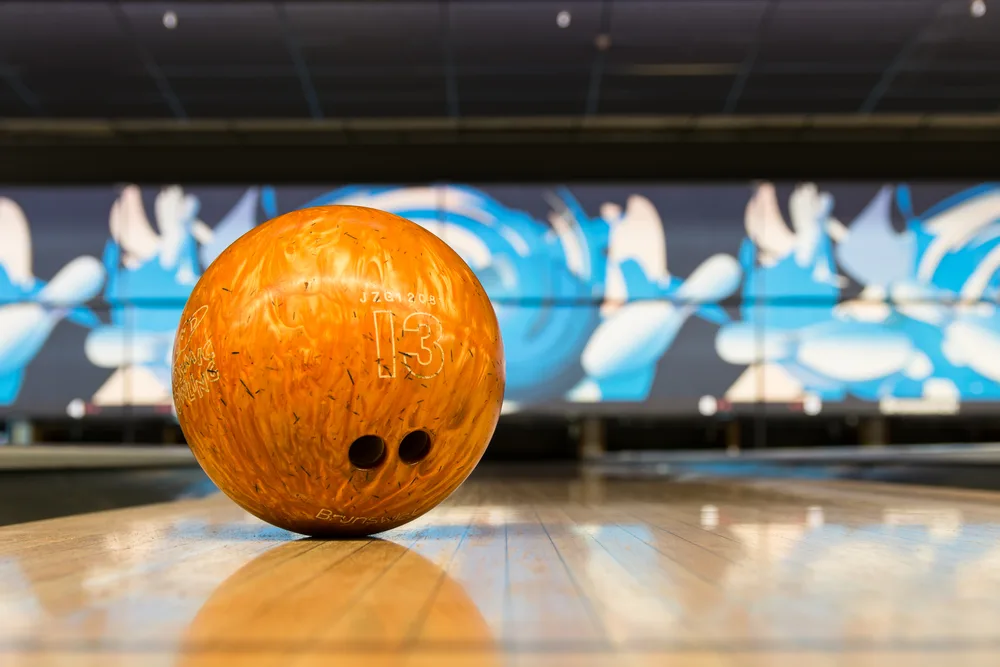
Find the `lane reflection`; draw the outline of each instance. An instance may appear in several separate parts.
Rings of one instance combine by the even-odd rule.
[[[1000,618],[1000,513],[987,503],[958,503],[906,494],[831,493],[820,485],[797,484],[783,489],[778,481],[763,489],[752,484],[595,477],[574,484],[569,500],[582,506],[572,517],[597,514],[605,519],[585,526],[593,541],[586,546],[593,565],[581,586],[593,590],[595,599],[609,611],[616,607],[605,590],[620,586],[630,573],[640,573],[645,585],[629,592],[628,603],[618,604],[615,616],[627,616],[626,606],[660,622],[659,641],[728,642],[732,645],[790,647],[828,646],[857,647],[869,642],[888,647],[939,645],[943,641],[969,642],[970,647],[994,646],[995,627]],[[618,569],[606,562],[609,552],[625,567]],[[626,634],[636,638],[637,621]],[[550,498],[553,505],[563,505],[562,498]],[[644,552],[638,542],[656,551]],[[622,530],[635,540],[621,538]]]
[[[455,544],[465,529],[457,531],[446,526],[395,535],[393,540],[328,542],[304,539],[274,547],[240,568],[213,591],[182,634],[177,651],[184,657],[177,665],[191,665],[209,654],[231,651],[284,655],[286,665],[298,655],[355,653],[399,658],[420,643],[429,623],[447,622],[466,650],[474,647],[478,651],[477,664],[482,664],[493,643],[494,632],[467,591],[441,567],[440,561],[451,562]],[[448,641],[435,647],[442,652],[449,652]],[[433,645],[422,650],[436,650]]]
[[[266,525],[229,505],[201,516],[127,522],[109,531],[68,540],[65,546],[0,546],[0,664],[30,664],[70,652],[75,664],[105,664],[113,655],[134,652],[150,656],[178,655],[178,664],[199,664],[219,653],[298,655],[344,651],[393,655],[420,641],[447,651],[449,641],[456,640],[477,653],[476,664],[490,664],[495,631],[465,588],[445,569],[476,570],[477,557],[459,559],[458,548],[469,539],[480,539],[492,528],[502,541],[506,518],[501,507],[487,512],[442,510],[437,518],[387,533],[384,539],[333,541],[310,540]],[[500,578],[498,599],[502,600],[504,580]]]
[[[592,477],[585,478],[473,481],[445,505],[415,523],[367,541],[312,541],[266,526],[227,503],[194,503],[156,518],[135,511],[123,522],[103,525],[98,518],[43,534],[0,531],[0,645],[86,647],[97,655],[132,649],[179,657],[175,664],[191,667],[227,653],[275,657],[281,667],[321,656],[370,655],[386,659],[449,657],[461,664],[506,664],[514,657],[554,650],[640,651],[651,650],[759,651],[823,647],[920,647],[948,641],[991,642],[1000,614],[1000,510],[983,503],[960,503],[896,494],[831,494],[809,485],[781,493],[745,485]]]
[[[264,525],[240,511],[224,506],[221,511],[193,512],[189,515],[128,520],[101,525],[93,519],[77,533],[44,532],[0,545],[0,640],[13,644],[62,643],[128,643],[144,638],[168,636],[189,620],[216,584],[261,552],[283,540],[293,539],[293,534]]]

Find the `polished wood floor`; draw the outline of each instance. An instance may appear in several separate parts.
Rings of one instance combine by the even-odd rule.
[[[555,665],[570,667],[634,665],[728,666],[987,666],[1000,665],[1000,494],[841,482],[745,481],[712,482],[572,475],[476,475],[444,505],[413,524],[369,540],[314,542],[265,525],[218,497],[15,525],[0,530],[0,666],[73,665],[206,666],[233,665],[294,667],[343,664],[424,666]]]

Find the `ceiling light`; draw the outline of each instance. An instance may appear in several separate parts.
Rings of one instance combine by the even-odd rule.
[[[970,7],[970,13],[975,17],[982,17],[986,12],[987,7],[986,6],[985,0],[972,0]]]
[[[163,15],[162,21],[164,26],[168,29],[174,29],[177,25],[177,16],[175,12],[171,11],[166,11]]]
[[[561,28],[566,28],[570,25],[571,21],[571,15],[567,10],[558,12],[556,21],[558,26]]]

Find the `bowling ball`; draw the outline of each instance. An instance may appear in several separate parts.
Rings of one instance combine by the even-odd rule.
[[[196,283],[183,312],[172,351],[172,387],[177,419],[197,460],[217,487],[248,512],[278,527],[313,536],[360,535],[380,532],[403,524],[429,511],[453,492],[477,466],[497,426],[505,385],[504,351],[498,322],[489,298],[469,266],[440,238],[406,219],[376,209],[339,205],[301,209],[272,219],[244,234],[215,259]]]

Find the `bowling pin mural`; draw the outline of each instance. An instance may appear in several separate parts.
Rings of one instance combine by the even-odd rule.
[[[48,340],[54,328],[64,319],[85,327],[99,326],[98,317],[84,305],[98,294],[105,277],[103,268],[96,258],[84,255],[71,260],[48,281],[39,278],[33,273],[32,238],[29,222],[20,206],[12,199],[0,197],[0,406],[11,406],[17,399],[24,381],[25,371]]]
[[[691,317],[710,322],[719,328],[709,344],[719,359],[738,368],[739,378],[717,394],[735,403],[751,401],[833,403],[850,399],[871,402],[888,411],[929,404],[950,410],[967,401],[1000,401],[1000,185],[983,183],[932,205],[917,205],[908,185],[881,185],[853,218],[845,220],[833,194],[813,182],[796,185],[782,201],[772,183],[752,187],[741,218],[745,236],[734,255],[706,253],[687,276],[674,273],[669,260],[683,249],[669,243],[673,215],[636,190],[587,210],[566,187],[539,192],[542,212],[532,214],[480,189],[462,185],[414,187],[358,186],[333,189],[307,202],[269,187],[252,187],[234,195],[223,218],[205,221],[198,196],[175,185],[143,192],[135,185],[123,188],[110,210],[103,261],[83,254],[44,279],[34,275],[32,230],[27,216],[14,200],[0,198],[0,406],[15,406],[28,368],[62,320],[90,329],[81,352],[92,365],[112,371],[106,382],[84,391],[83,402],[106,406],[132,404],[170,408],[169,353],[183,306],[202,271],[238,237],[281,212],[321,204],[358,204],[397,213],[433,232],[456,250],[480,278],[496,310],[506,345],[508,411],[542,403],[651,401],[656,373]],[[103,292],[110,311],[104,322],[85,305]],[[735,294],[743,299],[734,319],[718,303]]]
[[[763,183],[755,192],[746,210],[747,237],[740,252],[746,276],[743,287],[744,304],[741,321],[722,326],[716,339],[716,351],[727,362],[747,366],[747,371],[729,390],[726,397],[734,401],[792,401],[811,396],[824,401],[843,401],[847,396],[879,403],[884,411],[897,410],[899,400],[956,407],[961,400],[1000,399],[1000,368],[993,351],[1000,352],[1000,318],[995,305],[1000,285],[1000,189],[989,185],[968,190],[918,215],[912,210],[909,188],[884,186],[849,226],[833,217],[833,198],[809,183],[796,188],[789,203],[793,230],[784,222],[773,186]],[[862,288],[858,298],[841,301],[841,292],[849,277]],[[905,230],[896,232],[892,222],[893,193],[899,213],[905,221]],[[757,396],[757,386],[764,387],[764,396]],[[788,296],[797,303],[781,303]]]
[[[104,296],[110,306],[111,321],[96,328],[87,338],[85,352],[90,362],[99,367],[116,370],[91,398],[91,403],[101,406],[119,406],[127,403],[146,406],[171,406],[170,371],[171,349],[182,309],[195,283],[206,266],[234,240],[257,224],[258,192],[250,188],[214,229],[199,218],[199,199],[177,186],[164,187],[157,193],[154,203],[155,229],[148,218],[140,189],[131,184],[125,188],[112,207],[109,220],[111,238],[106,244],[103,261],[109,277]]]

